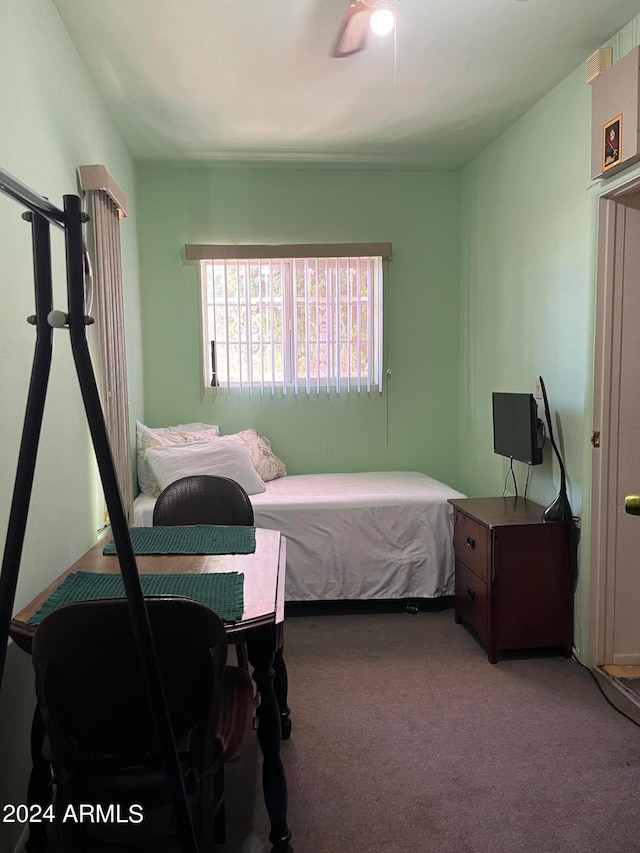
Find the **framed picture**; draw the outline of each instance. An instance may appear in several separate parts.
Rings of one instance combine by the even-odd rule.
[[[622,116],[621,114],[604,125],[603,130],[603,172],[605,172],[621,162],[621,144]]]

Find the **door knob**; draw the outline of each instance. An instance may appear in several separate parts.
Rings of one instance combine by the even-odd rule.
[[[633,515],[640,515],[640,495],[627,495],[625,498],[625,509],[626,513]]]

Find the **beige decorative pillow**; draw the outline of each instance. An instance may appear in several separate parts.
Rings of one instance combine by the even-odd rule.
[[[247,429],[235,434],[248,450],[255,468],[262,480],[266,482],[286,475],[286,465],[271,451],[271,441],[255,429]]]
[[[208,441],[219,437],[219,428],[214,425],[196,423],[163,428],[150,428],[137,421],[137,440],[136,444],[137,454],[137,466],[138,484],[141,492],[157,495],[159,494],[159,488],[157,483],[146,463],[144,454],[149,447],[180,445],[196,441]]]

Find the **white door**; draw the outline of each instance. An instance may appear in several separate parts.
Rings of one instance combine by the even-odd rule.
[[[636,181],[633,187],[600,202],[595,370],[592,529],[591,565],[592,601],[591,663],[598,664],[640,665],[640,517],[625,513],[625,496],[640,493],[640,189]]]

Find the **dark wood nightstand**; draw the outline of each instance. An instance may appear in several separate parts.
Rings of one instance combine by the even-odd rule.
[[[571,656],[573,643],[572,532],[573,525],[541,521],[544,507],[520,497],[449,499],[454,508],[455,594],[455,620],[471,626],[486,649],[490,663],[496,663],[500,651],[536,648],[559,647],[566,658]]]

